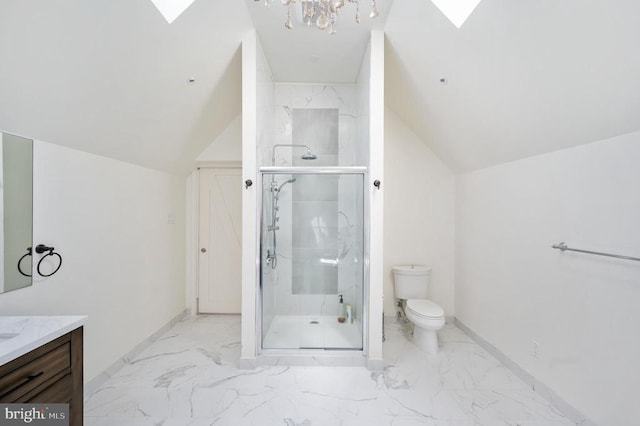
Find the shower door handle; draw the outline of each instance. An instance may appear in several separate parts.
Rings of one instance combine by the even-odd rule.
[[[251,179],[247,179],[245,182],[245,189],[247,189],[251,186],[252,186],[253,183]]]

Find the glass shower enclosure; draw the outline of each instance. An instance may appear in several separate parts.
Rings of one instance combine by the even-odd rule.
[[[264,350],[310,349],[335,350],[363,350],[363,343],[365,286],[364,267],[364,167],[324,167],[315,169],[303,167],[261,168],[262,191],[260,252],[261,346]]]

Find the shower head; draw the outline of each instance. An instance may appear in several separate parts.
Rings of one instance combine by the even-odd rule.
[[[313,154],[310,149],[308,145],[294,144],[275,144],[272,149],[272,160],[271,165],[275,165],[276,156],[275,156],[276,148],[284,147],[297,148],[304,148],[307,150],[306,153],[301,156],[301,159],[306,160],[313,160],[317,159],[317,155]]]
[[[317,155],[313,154],[308,148],[307,151],[307,152],[301,156],[301,159],[306,160],[313,160],[317,159]]]

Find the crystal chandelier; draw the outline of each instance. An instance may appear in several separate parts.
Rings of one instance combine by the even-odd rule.
[[[291,9],[296,3],[300,3],[302,10],[302,19],[303,23],[310,27],[313,25],[321,30],[325,30],[329,28],[329,34],[336,34],[335,25],[336,19],[340,11],[347,3],[355,5],[355,19],[356,23],[360,23],[359,0],[279,0],[282,5],[287,7],[287,18],[284,25],[288,30],[293,28],[291,16]],[[371,0],[371,11],[369,15],[370,18],[375,18],[379,15],[376,6],[376,0]],[[265,7],[269,8],[274,0],[264,0]],[[262,0],[254,0],[257,2]]]

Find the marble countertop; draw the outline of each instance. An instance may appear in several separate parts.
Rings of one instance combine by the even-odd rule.
[[[85,324],[88,316],[0,316],[0,365],[3,365],[51,341]]]

